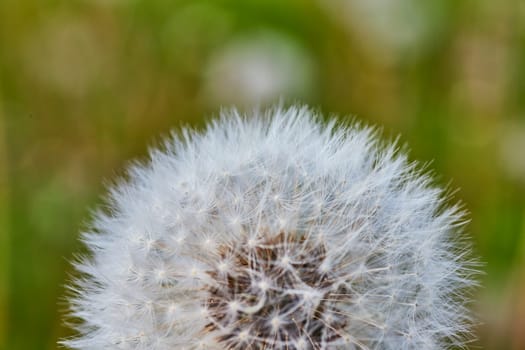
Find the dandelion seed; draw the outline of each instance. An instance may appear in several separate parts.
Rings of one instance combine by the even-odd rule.
[[[234,350],[439,349],[464,345],[470,338],[467,290],[474,286],[475,263],[467,258],[468,246],[461,237],[464,216],[457,206],[447,207],[442,191],[432,186],[430,178],[418,171],[395,146],[379,143],[375,130],[357,125],[336,128],[334,123],[324,124],[310,109],[293,107],[288,109],[277,108],[249,117],[241,117],[238,112],[225,113],[202,133],[186,131],[183,138],[168,140],[165,151],[154,151],[148,164],[132,167],[129,180],[111,190],[112,212],[100,212],[94,220],[93,230],[83,235],[92,255],[76,265],[84,275],[73,288],[72,314],[83,322],[78,328],[79,337],[62,342],[72,349]]]

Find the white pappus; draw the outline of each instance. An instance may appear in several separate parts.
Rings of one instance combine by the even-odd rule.
[[[110,189],[108,210],[100,210],[83,238],[91,254],[75,264],[81,275],[71,287],[71,314],[76,320],[79,336],[62,342],[71,349],[233,350],[440,349],[464,345],[471,337],[468,291],[475,285],[476,264],[462,235],[464,216],[458,206],[447,206],[444,191],[434,186],[431,177],[421,172],[394,144],[381,143],[375,130],[358,124],[341,125],[323,122],[320,116],[305,106],[285,108],[279,107],[244,115],[234,110],[226,111],[202,132],[188,130],[167,140],[163,149],[151,151],[148,162],[130,167],[128,179]]]

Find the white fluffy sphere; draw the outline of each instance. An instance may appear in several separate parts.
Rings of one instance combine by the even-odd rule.
[[[182,138],[174,137],[166,142],[164,150],[152,150],[148,164],[131,166],[128,180],[110,190],[109,209],[98,213],[89,232],[83,237],[92,254],[76,265],[82,274],[73,287],[72,314],[81,321],[78,337],[65,341],[66,346],[75,349],[149,349],[160,350],[233,349],[274,350],[389,349],[440,349],[462,345],[469,337],[470,316],[466,308],[466,290],[473,286],[474,263],[467,258],[468,248],[461,238],[462,214],[457,206],[446,207],[442,189],[432,187],[432,180],[417,170],[395,146],[381,144],[372,129],[356,125],[337,127],[334,122],[326,124],[307,107],[277,108],[244,117],[234,110],[225,113],[202,133],[185,130]]]

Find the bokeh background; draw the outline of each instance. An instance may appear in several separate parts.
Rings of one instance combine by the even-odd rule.
[[[65,285],[72,271],[69,262],[82,248],[77,237],[104,193],[104,184],[120,176],[131,159],[146,159],[148,147],[157,144],[163,135],[186,124],[199,128],[223,106],[237,105],[247,109],[277,101],[309,103],[324,113],[351,116],[381,126],[386,139],[401,135],[401,142],[409,145],[412,159],[431,161],[438,183],[460,189],[455,195],[471,213],[470,231],[476,252],[486,264],[474,306],[482,323],[476,329],[479,340],[471,345],[471,349],[525,349],[525,1],[463,0],[118,0],[0,0],[0,350],[55,349],[57,340],[72,333],[63,323]]]

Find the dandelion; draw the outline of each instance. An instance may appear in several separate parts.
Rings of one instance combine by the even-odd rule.
[[[447,207],[443,190],[432,186],[432,179],[417,169],[396,146],[380,143],[376,131],[356,124],[338,127],[335,122],[325,123],[307,107],[275,108],[246,117],[233,110],[225,113],[202,133],[185,130],[182,136],[169,139],[162,150],[152,150],[148,163],[130,167],[128,180],[110,190],[108,210],[99,212],[84,240],[92,254],[75,266],[83,275],[73,286],[72,314],[80,320],[78,337],[63,342],[72,349],[153,349],[157,350],[237,349],[269,350],[390,349],[440,349],[463,345],[470,337],[467,291],[473,286],[474,263],[468,257],[468,245],[459,237],[465,220],[458,206]]]

